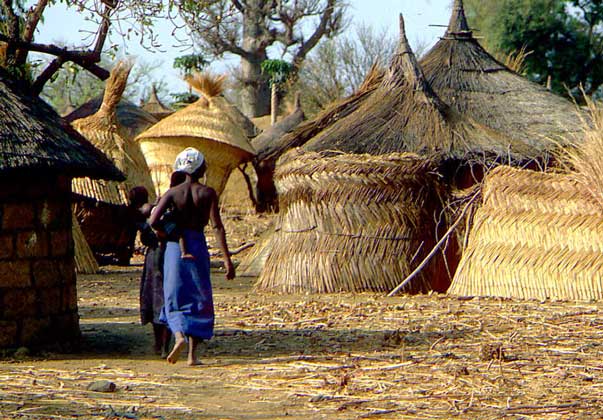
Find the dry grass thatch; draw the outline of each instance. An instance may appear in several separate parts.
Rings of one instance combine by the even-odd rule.
[[[471,155],[490,156],[495,160],[502,157],[510,159],[529,152],[529,148],[524,144],[513,142],[509,143],[508,139],[466,118],[453,110],[436,95],[427,81],[414,55],[406,38],[403,20],[400,16],[400,44],[380,84],[362,100],[355,111],[343,118],[340,118],[305,144],[304,148],[311,151],[336,150],[351,153],[364,153],[377,154],[395,152],[410,152],[422,154],[439,154],[446,158],[468,159]]]
[[[257,284],[260,289],[287,293],[292,292],[389,291],[405,278],[432,248],[436,241],[438,216],[441,209],[442,190],[434,173],[432,161],[409,154],[394,154],[383,156],[357,155],[338,155],[329,157],[316,153],[307,153],[295,156],[296,152],[290,152],[278,166],[276,177],[281,210],[278,216],[271,251]],[[440,264],[434,262],[403,290],[413,293],[425,292],[433,289],[446,289],[449,281]]]
[[[155,85],[153,85],[151,91],[149,99],[142,105],[142,109],[155,117],[159,120],[166,117],[175,111],[162,103],[157,94],[157,90]]]
[[[261,152],[261,161],[271,160],[275,162],[283,154],[290,149],[303,146],[307,142],[338,120],[354,112],[362,102],[366,96],[370,94],[379,84],[383,77],[384,71],[377,65],[373,65],[367,75],[363,83],[357,91],[348,97],[335,102],[328,107],[311,120],[302,123],[289,133],[285,135],[280,139],[279,143],[274,145],[271,149]]]
[[[50,106],[38,98],[30,97],[4,70],[0,69],[0,172],[5,175],[19,171],[37,172],[45,174],[58,173],[70,176],[88,176],[100,179],[123,179],[123,176],[104,154],[94,147],[63,120],[57,114]]]
[[[122,182],[100,182],[87,178],[73,179],[73,190],[77,195],[93,200],[110,204],[123,205],[128,205],[127,195],[131,188],[141,185],[148,189],[151,201],[155,199],[155,190],[147,163],[140,147],[136,142],[120,135],[117,126],[116,108],[125,88],[130,70],[130,67],[123,63],[119,63],[113,70],[107,83],[103,100],[98,112],[88,117],[73,121],[72,125],[83,135],[107,155],[126,176],[126,180]]]
[[[77,274],[93,274],[99,272],[99,266],[89,245],[88,244],[74,213],[72,213],[72,234],[74,243],[75,265]]]
[[[603,298],[603,214],[599,205],[582,186],[568,175],[544,173],[501,167],[489,173],[483,188],[483,204],[476,212],[466,251],[463,255],[449,293],[466,296],[494,296],[520,298],[586,300]]]
[[[206,183],[220,193],[223,189],[231,171],[241,163],[248,161],[256,154],[249,141],[246,132],[236,121],[237,117],[231,112],[234,107],[227,102],[225,98],[218,94],[222,88],[223,79],[215,79],[208,75],[199,75],[192,81],[198,89],[202,89],[203,97],[196,102],[170,115],[137,137],[153,174],[157,176],[156,186],[160,192],[167,191],[172,165],[178,153],[187,147],[195,147],[204,154],[208,165]]]
[[[554,143],[550,139],[560,140],[569,133],[577,133],[581,130],[580,120],[577,116],[578,110],[573,103],[530,81],[509,69],[490,55],[472,35],[466,20],[462,0],[456,0],[447,32],[421,60],[420,63],[429,84],[438,96],[454,110],[495,132],[509,145],[509,151],[526,160],[543,156],[554,148]],[[524,150],[517,149],[515,145],[524,145]]]
[[[567,138],[568,147],[563,148],[559,150],[559,161],[563,163],[570,172],[570,176],[580,183],[583,188],[590,192],[596,201],[603,207],[603,159],[600,154],[603,150],[603,107],[590,98],[585,97],[588,113],[587,119],[582,120],[583,128],[583,132],[576,136]]]

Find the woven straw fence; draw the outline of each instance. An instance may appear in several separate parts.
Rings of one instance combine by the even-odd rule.
[[[76,272],[82,274],[92,274],[99,271],[99,266],[90,247],[87,242],[74,213],[72,213],[72,233],[74,245]]]
[[[316,153],[306,153],[279,165],[275,179],[279,191],[280,211],[269,255],[256,286],[260,289],[286,293],[308,292],[317,293],[375,291],[384,292],[392,289],[407,276],[431,249],[436,239],[436,219],[441,209],[441,190],[435,176],[431,171],[432,165],[430,161],[408,154],[393,154],[381,156],[361,155],[340,155],[329,157]],[[437,259],[403,290],[412,294],[432,290],[442,269]]]
[[[483,204],[476,212],[467,247],[448,293],[455,295],[470,296],[493,296],[528,299],[545,299],[580,300],[599,299],[603,297],[603,211],[588,192],[567,175],[540,173],[500,166],[488,175],[483,190]]]

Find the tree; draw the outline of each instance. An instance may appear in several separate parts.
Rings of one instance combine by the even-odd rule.
[[[291,74],[293,69],[292,65],[286,61],[282,60],[273,60],[265,60],[261,65],[262,73],[268,76],[269,84],[271,88],[271,105],[270,109],[271,121],[271,125],[275,124],[277,119],[279,102],[279,93],[281,93],[284,86]]]
[[[539,83],[543,84],[550,80],[552,89],[562,94],[567,94],[569,90],[577,99],[581,96],[580,85],[588,95],[600,94],[603,83],[603,0],[467,0],[467,12],[470,25],[479,28],[489,48],[504,55],[523,48],[530,53],[525,59],[525,67],[528,77]]]
[[[308,114],[313,114],[323,109],[329,104],[338,99],[352,94],[359,88],[373,63],[378,62],[386,66],[397,46],[398,38],[384,29],[376,29],[370,25],[359,24],[351,34],[322,41],[319,45],[308,57],[301,68],[297,84],[292,90],[301,92],[304,109]],[[419,51],[425,48],[419,46]]]
[[[99,65],[107,37],[113,24],[119,21],[120,25],[113,25],[120,34],[125,37],[136,36],[146,39],[153,45],[155,40],[152,30],[152,17],[159,16],[164,7],[162,0],[38,0],[29,7],[24,6],[27,2],[21,0],[0,0],[0,65],[21,80],[28,82],[31,75],[28,66],[28,56],[32,51],[50,55],[55,58],[46,63],[45,67],[30,84],[32,94],[39,95],[46,83],[53,78],[59,69],[66,63],[74,63],[103,80],[109,76],[109,72]],[[86,14],[90,20],[97,24],[97,30],[89,35],[88,42],[80,47],[71,48],[49,44],[35,43],[34,34],[48,7],[61,2],[68,7],[75,7],[79,11]]]
[[[343,0],[214,0],[200,1],[180,0],[175,2],[178,12],[198,42],[202,51],[214,57],[222,57],[226,54],[233,54],[239,57],[241,62],[242,102],[243,112],[252,117],[269,114],[270,108],[270,90],[267,78],[262,74],[261,63],[270,58],[268,54],[276,55],[280,54],[280,58],[289,57],[295,72],[300,68],[307,55],[319,42],[322,38],[336,35],[344,26],[344,18],[345,8]]]

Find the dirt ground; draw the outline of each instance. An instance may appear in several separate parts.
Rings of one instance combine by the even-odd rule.
[[[184,360],[171,366],[153,353],[151,327],[139,325],[138,293],[142,262],[139,256],[131,267],[106,267],[102,274],[78,276],[79,309],[82,335],[81,349],[74,353],[29,353],[23,349],[0,359],[0,418],[43,419],[63,418],[106,419],[359,419],[447,419],[588,419],[603,418],[603,320],[601,303],[527,302],[493,299],[461,299],[440,295],[404,296],[389,298],[376,294],[274,295],[253,291],[254,278],[238,278],[228,283],[218,269],[213,274],[216,321],[215,337],[201,347],[202,367],[188,368]],[[234,249],[257,237],[270,223],[269,218],[224,209],[230,245]],[[107,393],[88,390],[89,384],[101,380],[112,381],[117,389]]]

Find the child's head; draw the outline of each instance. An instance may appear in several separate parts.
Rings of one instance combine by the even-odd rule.
[[[179,171],[175,171],[171,173],[170,182],[170,188],[179,185],[183,183],[186,179],[187,174],[185,172]]]
[[[128,200],[131,206],[137,209],[142,207],[146,203],[148,202],[149,196],[147,189],[143,186],[136,186],[131,189],[128,194]]]

